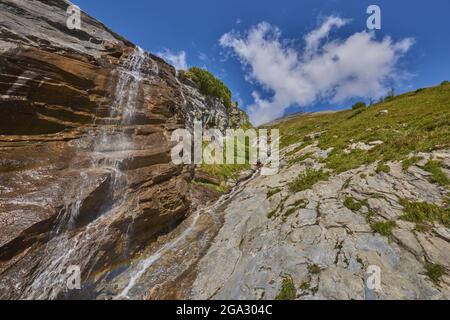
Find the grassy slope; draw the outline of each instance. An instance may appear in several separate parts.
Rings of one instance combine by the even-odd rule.
[[[342,172],[378,160],[386,161],[393,160],[403,160],[413,152],[427,152],[438,149],[448,148],[450,144],[450,84],[420,90],[398,96],[388,102],[377,104],[360,113],[349,110],[331,114],[308,115],[290,119],[280,125],[282,148],[303,140],[306,135],[316,132],[327,131],[318,139],[321,149],[335,148],[327,160],[327,166],[337,172]],[[343,152],[352,142],[369,142],[381,139],[385,143],[369,151],[353,151],[350,155]],[[380,116],[378,115],[381,110],[388,110],[389,114]]]

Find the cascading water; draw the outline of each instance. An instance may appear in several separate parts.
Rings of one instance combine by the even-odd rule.
[[[126,191],[127,177],[124,172],[122,164],[126,153],[133,149],[133,142],[131,136],[125,133],[125,127],[132,124],[138,105],[138,99],[140,84],[143,79],[142,70],[146,57],[144,50],[139,47],[137,47],[124,63],[122,68],[118,72],[118,82],[116,86],[114,99],[107,118],[111,123],[108,125],[103,125],[99,126],[100,131],[92,131],[93,140],[91,143],[93,146],[93,152],[89,152],[90,164],[88,168],[80,170],[80,179],[82,187],[78,189],[77,200],[69,199],[62,216],[57,227],[57,231],[60,232],[67,228],[72,228],[80,214],[80,210],[83,200],[87,195],[83,194],[84,189],[89,190],[89,186],[92,182],[88,173],[105,172],[110,176],[109,190],[110,194],[107,198],[109,203],[103,203],[103,210],[111,209],[114,205],[118,205],[125,199]],[[99,118],[95,118],[95,123],[99,122]],[[96,214],[101,215],[102,211]]]
[[[78,184],[72,190],[75,196],[68,196],[67,204],[61,212],[51,238],[47,243],[39,264],[35,271],[32,283],[24,290],[23,299],[53,299],[58,297],[67,290],[67,268],[72,265],[78,265],[86,271],[91,269],[100,253],[103,240],[108,239],[108,230],[101,222],[117,208],[121,206],[127,199],[127,176],[123,162],[133,151],[134,145],[132,136],[127,129],[133,122],[138,106],[140,85],[144,77],[143,70],[147,61],[151,63],[150,71],[157,74],[159,71],[156,63],[151,60],[141,48],[136,48],[118,71],[118,79],[114,99],[109,111],[109,124],[97,124],[101,119],[97,118],[95,127],[80,144],[91,145],[91,151],[88,151],[88,167],[80,170]],[[108,194],[102,196],[100,207],[102,212],[96,212],[92,213],[94,217],[84,228],[74,235],[70,232],[79,218],[82,206],[92,189],[92,185],[97,185],[99,179],[109,180]]]

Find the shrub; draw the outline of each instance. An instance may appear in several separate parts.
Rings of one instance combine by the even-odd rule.
[[[423,159],[422,157],[414,156],[409,158],[408,158],[402,161],[402,167],[404,171],[406,171],[412,166],[416,165],[419,161]]]
[[[429,278],[434,282],[439,282],[439,281],[444,274],[446,274],[446,271],[444,266],[437,264],[427,263],[425,266],[426,273]]]
[[[358,102],[352,106],[352,110],[355,110],[362,109],[366,108],[366,104],[363,102]]]
[[[371,225],[373,231],[374,231],[384,236],[388,236],[392,234],[392,231],[393,229],[396,225],[395,221],[389,221],[385,222],[378,222]]]
[[[428,222],[439,222],[448,227],[450,226],[450,208],[442,208],[436,205],[424,202],[422,203],[416,202],[412,202],[403,199],[399,202],[404,208],[404,213],[401,217],[401,219],[412,222],[416,223],[421,224]]]
[[[382,173],[380,172],[389,173],[391,169],[390,168],[389,166],[382,162],[380,162],[377,167],[376,170],[377,173]]]
[[[351,210],[355,212],[360,210],[361,209],[363,205],[362,203],[357,201],[351,197],[347,197],[344,202],[345,207],[346,207]]]
[[[309,265],[308,268],[309,273],[314,274],[319,274],[321,271],[321,269],[318,265],[314,264],[313,265]]]
[[[221,99],[227,108],[231,108],[232,104],[232,94],[228,87],[220,80],[206,70],[197,67],[193,67],[185,73],[186,76],[198,85],[201,93],[207,95],[209,95]]]
[[[445,80],[445,82],[444,80],[441,84],[443,87],[443,85],[447,85],[450,84],[450,81]]]
[[[450,184],[450,179],[448,179],[446,175],[442,170],[440,166],[440,163],[435,161],[430,161],[425,165],[424,170],[432,174],[431,179],[430,177],[431,182],[436,183],[444,187],[445,187]]]
[[[395,96],[395,92],[394,88],[391,88],[388,93],[386,97],[384,98],[384,102],[389,102],[393,100],[394,100]]]
[[[303,199],[301,199],[288,206],[288,208],[284,214],[284,217],[288,217],[293,214],[297,212],[301,209],[303,208],[304,209],[308,205],[308,201]]]
[[[307,168],[305,172],[301,173],[294,181],[289,184],[290,191],[294,193],[303,191],[312,188],[317,182],[322,181],[327,181],[330,175],[322,170],[317,171],[310,168]]]
[[[293,280],[290,276],[287,276],[283,278],[282,286],[279,293],[275,299],[276,300],[291,300],[295,299],[296,295],[296,289]]]

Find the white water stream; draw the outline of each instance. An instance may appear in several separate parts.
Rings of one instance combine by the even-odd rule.
[[[108,237],[106,228],[100,228],[105,212],[97,212],[97,218],[89,223],[84,229],[73,236],[67,230],[71,230],[79,216],[84,201],[98,181],[99,176],[107,174],[111,177],[109,196],[105,195],[105,205],[111,213],[126,200],[127,176],[121,165],[124,157],[116,157],[118,152],[132,152],[134,147],[132,137],[126,134],[122,127],[132,124],[138,105],[138,97],[143,75],[142,71],[146,59],[150,59],[141,48],[136,48],[119,69],[119,76],[114,99],[109,112],[109,117],[117,120],[112,126],[104,125],[99,125],[97,131],[93,131],[91,135],[86,136],[85,140],[90,142],[94,150],[89,153],[90,164],[87,168],[81,169],[78,183],[74,185],[73,194],[68,196],[66,208],[61,214],[53,232],[53,238],[48,241],[42,253],[42,259],[35,272],[35,277],[24,294],[24,299],[56,299],[61,292],[66,290],[66,276],[68,266],[73,265],[86,266],[97,255],[104,240]],[[151,60],[153,66],[157,65]]]

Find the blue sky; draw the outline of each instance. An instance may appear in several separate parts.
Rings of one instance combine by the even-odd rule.
[[[337,17],[346,23],[336,23],[321,41],[320,47],[313,57],[325,60],[323,53],[328,43],[338,41],[343,45],[332,50],[345,52],[344,42],[356,34],[366,31],[367,7],[372,4],[380,5],[382,16],[382,28],[365,41],[376,46],[387,36],[392,37],[389,48],[379,48],[382,56],[388,50],[394,53],[396,61],[392,65],[385,61],[370,60],[388,69],[375,80],[382,81],[385,88],[394,87],[398,93],[417,88],[434,85],[450,77],[450,18],[450,0],[421,1],[417,0],[380,1],[350,0],[312,0],[244,1],[240,0],[214,1],[209,0],[181,1],[115,0],[73,0],[82,9],[143,48],[154,53],[169,50],[175,54],[185,51],[187,65],[205,67],[218,76],[228,85],[243,108],[252,108],[254,114],[266,112],[270,108],[279,108],[282,103],[293,105],[281,107],[283,114],[301,110],[305,111],[344,108],[361,99],[366,99],[376,91],[375,83],[367,83],[373,88],[360,97],[354,97],[348,92],[353,92],[355,87],[365,87],[365,82],[351,83],[352,88],[336,89],[337,83],[331,83],[329,87],[296,92],[295,83],[299,79],[299,86],[309,87],[309,78],[320,79],[314,71],[306,76],[302,76],[314,63],[308,64],[304,62],[306,36],[326,23],[329,17]],[[252,51],[258,50],[258,41],[253,44],[249,37],[250,30],[262,32],[262,48],[269,46],[280,47],[282,57],[289,59],[291,52],[299,52],[292,68],[287,67],[286,72],[272,77],[260,69],[265,59]],[[268,65],[276,64],[280,57],[275,55],[272,59],[267,59]],[[355,71],[358,77],[365,77],[366,72],[361,68]],[[291,82],[277,83],[278,78],[291,78]],[[228,34],[227,41],[219,42],[223,34]],[[353,59],[357,59],[367,54],[359,52]],[[238,44],[243,42],[248,46],[244,48]],[[261,55],[270,54],[272,49]],[[366,81],[375,81],[369,77]],[[255,98],[254,91],[259,95]],[[303,95],[312,97],[307,99]]]

